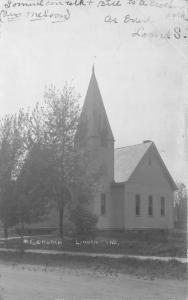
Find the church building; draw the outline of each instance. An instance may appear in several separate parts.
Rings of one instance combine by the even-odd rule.
[[[173,206],[174,192],[176,189],[176,185],[165,165],[153,141],[148,140],[136,145],[132,145],[115,149],[114,146],[114,138],[106,112],[93,68],[91,77],[80,119],[80,128],[84,129],[80,143],[80,147],[85,147],[95,152],[95,159],[92,164],[103,168],[103,172],[95,198],[91,206],[92,211],[98,216],[98,229],[119,229],[123,230],[130,229],[169,229],[173,228]]]

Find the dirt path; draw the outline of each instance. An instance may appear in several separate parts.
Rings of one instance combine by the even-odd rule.
[[[120,258],[134,258],[142,260],[148,260],[148,259],[152,260],[156,260],[165,261],[167,262],[171,260],[175,260],[180,262],[182,263],[186,263],[188,262],[188,258],[172,257],[149,256],[137,255],[128,255],[120,254],[100,253],[85,252],[73,251],[64,251],[52,250],[32,249],[26,249],[25,252],[28,253],[43,254],[60,255],[64,254],[76,256],[80,256],[97,257],[101,257]],[[0,252],[17,252],[17,249],[14,249],[0,248]]]
[[[6,264],[0,261],[0,292],[3,300],[75,300],[79,299],[88,300],[104,300],[109,299],[120,300],[186,300],[186,282],[182,282],[173,280],[145,280],[125,275],[113,276],[107,276],[103,274],[96,273],[92,273],[88,270],[81,270],[52,267],[45,267],[30,265],[20,265]]]

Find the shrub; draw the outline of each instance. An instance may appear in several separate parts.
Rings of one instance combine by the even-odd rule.
[[[96,230],[96,225],[98,220],[97,216],[92,213],[87,209],[84,207],[80,205],[78,205],[78,206],[73,209],[72,209],[70,217],[71,220],[74,225],[75,229],[75,234],[81,236],[94,235]]]

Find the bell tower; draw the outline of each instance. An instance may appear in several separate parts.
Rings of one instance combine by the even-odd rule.
[[[80,147],[85,147],[89,150],[93,151],[95,155],[96,159],[96,163],[104,168],[104,174],[108,182],[112,182],[114,179],[114,139],[103,102],[95,74],[94,66],[93,66],[90,80],[84,103],[81,114],[80,119],[79,126],[77,134],[77,142]]]

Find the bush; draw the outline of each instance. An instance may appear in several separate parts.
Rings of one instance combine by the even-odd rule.
[[[78,205],[76,208],[72,209],[70,217],[71,220],[74,225],[75,229],[75,234],[81,236],[94,235],[96,231],[96,225],[98,220],[97,216],[92,213],[81,205]]]

